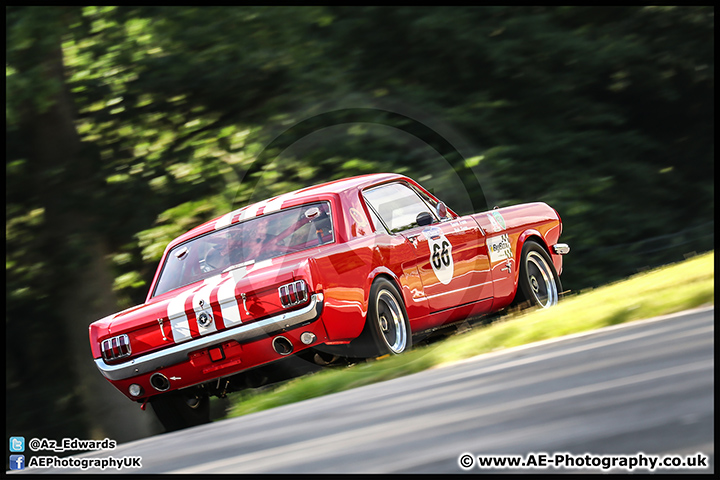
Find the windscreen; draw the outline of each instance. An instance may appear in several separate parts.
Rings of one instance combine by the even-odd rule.
[[[322,245],[334,241],[332,220],[329,202],[316,202],[260,216],[196,238],[175,247],[168,253],[155,289],[153,297],[175,289],[235,268]]]

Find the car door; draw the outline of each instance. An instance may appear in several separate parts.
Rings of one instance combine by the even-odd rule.
[[[455,217],[450,214],[442,222],[426,200],[411,186],[403,182],[395,182],[368,189],[363,192],[366,199],[380,217],[392,234],[400,235],[413,245],[419,273],[431,313],[492,299],[492,287],[483,231],[471,217]],[[428,225],[418,225],[418,215],[422,213],[432,215],[432,223]]]

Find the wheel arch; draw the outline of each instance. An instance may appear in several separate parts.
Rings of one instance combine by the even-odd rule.
[[[533,229],[528,229],[519,236],[516,249],[516,265],[514,279],[515,284],[514,286],[515,294],[513,300],[514,304],[519,295],[522,296],[520,289],[520,277],[522,257],[523,248],[528,241],[531,241],[537,244],[547,254],[549,261],[550,259],[549,266],[553,271],[558,285],[558,297],[562,296],[562,284],[558,273],[552,260],[552,255],[549,247],[545,239],[541,233]]]
[[[393,272],[387,268],[381,267],[371,272],[366,283],[365,292],[364,291],[365,298],[366,310],[369,306],[369,297],[372,286],[377,279],[384,278],[391,282],[397,289],[401,296],[406,308],[407,308],[407,300],[405,297],[405,293],[399,280]]]
[[[534,229],[527,229],[518,238],[515,255],[516,259],[516,265],[514,273],[514,288],[515,294],[513,297],[513,302],[517,296],[520,287],[519,283],[520,275],[520,263],[522,260],[522,249],[527,241],[533,241],[538,244],[550,255],[549,248],[545,240],[540,232]]]
[[[517,254],[520,254],[525,243],[530,240],[534,241],[544,248],[543,249],[550,255],[550,250],[548,245],[544,238],[540,232],[534,229],[528,229],[523,232],[518,238],[517,247]]]

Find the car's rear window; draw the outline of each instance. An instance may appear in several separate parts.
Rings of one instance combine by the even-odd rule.
[[[202,236],[176,246],[168,253],[155,289],[153,296],[157,296],[172,290],[221,273],[230,269],[333,242],[334,238],[331,211],[329,202],[316,202],[257,217]]]

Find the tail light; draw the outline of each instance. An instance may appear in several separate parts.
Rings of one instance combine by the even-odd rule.
[[[106,361],[110,361],[129,356],[131,353],[131,348],[128,335],[124,334],[109,339],[103,340],[101,344],[101,352],[103,357]]]
[[[300,280],[281,286],[278,290],[281,303],[284,308],[288,308],[305,302],[308,298],[308,290],[305,281]]]

